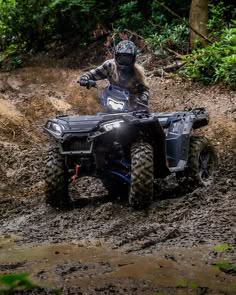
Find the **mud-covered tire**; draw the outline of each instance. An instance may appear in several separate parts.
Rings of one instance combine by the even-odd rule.
[[[139,209],[150,204],[153,198],[154,184],[154,174],[153,153],[153,149],[150,144],[146,143],[139,142],[132,145],[131,150],[131,181],[129,195],[129,204],[134,208]]]
[[[68,192],[68,176],[67,171],[65,167],[65,163],[64,158],[59,152],[59,148],[54,146],[50,147],[47,153],[45,167],[45,187],[46,203],[50,205],[51,207],[56,208],[61,208],[59,209],[67,208],[70,204],[70,198]]]
[[[213,184],[215,179],[215,174],[217,169],[218,163],[217,155],[215,150],[213,146],[207,138],[203,136],[192,136],[190,139],[189,153],[188,160],[187,177],[194,186],[201,186],[205,187]]]

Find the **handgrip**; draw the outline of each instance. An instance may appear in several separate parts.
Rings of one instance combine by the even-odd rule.
[[[96,81],[92,80],[88,80],[88,85],[91,87],[95,87],[96,85]]]
[[[87,85],[82,85],[85,86],[88,88],[88,89],[92,87],[96,87],[97,86],[96,81],[92,80],[88,80]],[[77,80],[77,83],[80,84],[80,80]]]

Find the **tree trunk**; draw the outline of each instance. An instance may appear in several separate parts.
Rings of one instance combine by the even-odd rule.
[[[192,0],[191,3],[190,9],[189,22],[190,26],[207,38],[207,34],[208,34],[207,30],[208,16],[208,0]],[[192,30],[190,30],[190,44],[192,49],[195,48],[198,41],[200,42],[203,47],[206,43],[206,39],[203,38],[198,35]]]

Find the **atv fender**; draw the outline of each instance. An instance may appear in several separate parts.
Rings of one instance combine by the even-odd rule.
[[[154,177],[157,178],[164,178],[169,175],[171,174],[171,173],[167,165],[166,143],[166,136],[162,127],[160,124],[158,119],[157,119],[154,126],[153,135],[155,139],[156,144],[154,144]]]

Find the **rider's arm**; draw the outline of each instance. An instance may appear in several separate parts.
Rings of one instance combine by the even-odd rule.
[[[149,88],[146,86],[140,83],[137,88],[138,88],[138,100],[140,100],[143,104],[148,105],[149,97]]]
[[[112,69],[112,64],[110,60],[108,60],[103,63],[103,64],[98,67],[87,72],[82,75],[81,77],[85,77],[89,79],[87,80],[93,80],[95,81],[104,79],[108,78],[109,75]]]
[[[136,63],[135,63],[134,67],[135,79],[135,88],[136,96],[135,94],[137,101],[138,101],[147,106],[148,106],[149,94],[149,88],[146,79],[143,67]]]

